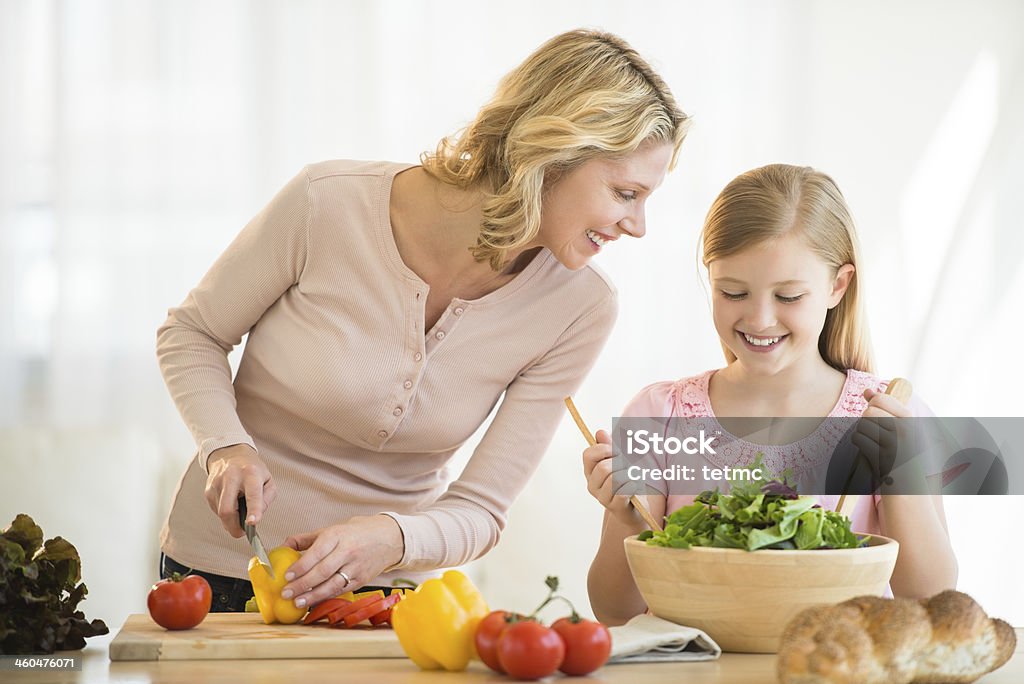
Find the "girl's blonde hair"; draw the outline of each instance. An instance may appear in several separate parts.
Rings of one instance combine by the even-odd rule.
[[[442,139],[434,152],[421,154],[422,167],[435,178],[458,187],[478,187],[488,194],[483,205],[483,222],[473,254],[478,261],[488,261],[494,270],[502,270],[511,252],[529,243],[539,231],[544,183],[596,156],[625,156],[649,141],[670,143],[674,148],[669,168],[673,168],[688,125],[688,116],[680,109],[666,84],[626,42],[612,34],[576,29],[549,40],[501,80],[493,99],[480,110],[475,120],[459,134]]]
[[[859,250],[855,227],[847,203],[832,178],[812,168],[773,163],[747,172],[730,182],[714,201],[705,220],[702,236],[704,265],[791,232],[798,234],[810,248],[836,271],[847,263],[858,269]],[[855,270],[845,294],[838,305],[828,311],[817,346],[825,362],[839,370],[854,369],[867,372],[873,372],[873,357],[858,284],[859,270]],[[737,358],[723,345],[728,364]]]

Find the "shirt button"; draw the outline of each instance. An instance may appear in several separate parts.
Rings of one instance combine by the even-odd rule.
[[[436,339],[440,340],[444,339],[445,335],[445,331],[438,331],[435,335]]]
[[[422,354],[418,352],[414,354],[414,360],[418,362],[419,361],[422,359]]]
[[[456,316],[460,316],[464,312],[464,308],[462,307],[458,307],[454,309],[454,313]]]
[[[411,389],[413,385],[412,381],[406,380],[403,384],[404,388],[407,389]]]
[[[388,432],[384,430],[380,430],[377,434],[378,434],[378,436],[382,438],[386,438],[388,436]]]
[[[402,415],[403,411],[404,410],[400,407],[396,407],[393,411],[393,416],[398,416]]]

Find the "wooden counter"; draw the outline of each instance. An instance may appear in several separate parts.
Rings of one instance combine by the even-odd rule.
[[[15,672],[9,671],[0,672],[0,680],[6,683],[30,682],[35,684],[125,682],[138,682],[199,684],[237,682],[245,684],[293,683],[312,684],[322,683],[425,684],[444,684],[482,682],[494,683],[515,681],[495,674],[480,663],[473,663],[467,671],[459,673],[421,672],[407,659],[343,659],[162,661],[148,662],[110,662],[108,655],[108,645],[114,635],[91,638],[85,651],[58,653],[56,657],[74,655],[82,660],[82,671],[50,672],[39,670]],[[684,681],[688,684],[775,684],[775,655],[723,654],[718,661],[692,663],[608,665],[588,677],[564,678],[559,675],[543,681],[589,682],[594,681],[642,684],[670,681]],[[1017,628],[1018,648],[1012,660],[999,670],[979,680],[985,684],[1018,684],[1024,680],[1024,629]]]

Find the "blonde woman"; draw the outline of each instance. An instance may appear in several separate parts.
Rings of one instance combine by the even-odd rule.
[[[237,520],[237,498],[244,495],[250,519],[270,546],[284,543],[304,552],[290,572],[284,596],[303,608],[339,593],[464,563],[484,554],[497,543],[510,505],[529,479],[563,414],[562,398],[576,389],[600,352],[616,316],[616,290],[590,261],[619,238],[645,235],[645,202],[674,164],[688,123],[665,83],[629,45],[614,35],[580,30],[555,36],[503,79],[494,97],[459,136],[445,139],[418,164],[332,161],[307,166],[250,222],[158,332],[158,358],[169,391],[199,447],[179,484],[161,538],[161,574],[192,569],[212,580],[215,608],[241,610],[252,589],[244,579],[250,551]],[[460,477],[450,483],[445,464],[497,406],[493,421]],[[247,332],[248,340],[233,382],[226,355]]]
[[[714,325],[726,355],[726,367],[679,380],[655,383],[643,389],[624,410],[623,416],[693,418],[709,422],[709,434],[728,432],[718,418],[831,417],[903,417],[932,414],[916,396],[906,406],[882,392],[888,383],[872,374],[873,362],[859,295],[858,254],[855,227],[844,199],[832,178],[811,168],[774,164],[744,173],[728,184],[711,206],[702,232],[703,260],[710,279]],[[948,537],[941,496],[887,495],[860,497],[852,516],[854,530],[893,537],[900,542],[899,558],[890,582],[896,596],[923,597],[956,586],[957,564]],[[597,445],[584,451],[582,459],[590,493],[606,507],[600,545],[589,572],[589,593],[596,617],[610,624],[619,624],[647,609],[629,572],[622,540],[647,528],[624,496],[615,494],[609,434],[600,430]],[[806,485],[837,446],[849,421],[822,421],[814,431],[788,443],[764,445],[738,439],[702,458],[713,468],[747,466],[761,453],[770,472],[781,473],[788,468],[799,485]],[[669,492],[645,497],[656,519],[693,502],[693,496]],[[818,503],[833,510],[840,497],[822,495]]]

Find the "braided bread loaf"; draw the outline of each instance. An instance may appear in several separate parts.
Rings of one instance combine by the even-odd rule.
[[[859,597],[831,606],[815,607],[799,613],[787,626],[783,634],[777,662],[778,680],[783,684],[853,684],[962,683],[971,682],[1003,665],[1012,655],[1016,646],[1015,631],[1005,621],[990,618],[968,594],[950,590],[922,600]]]

